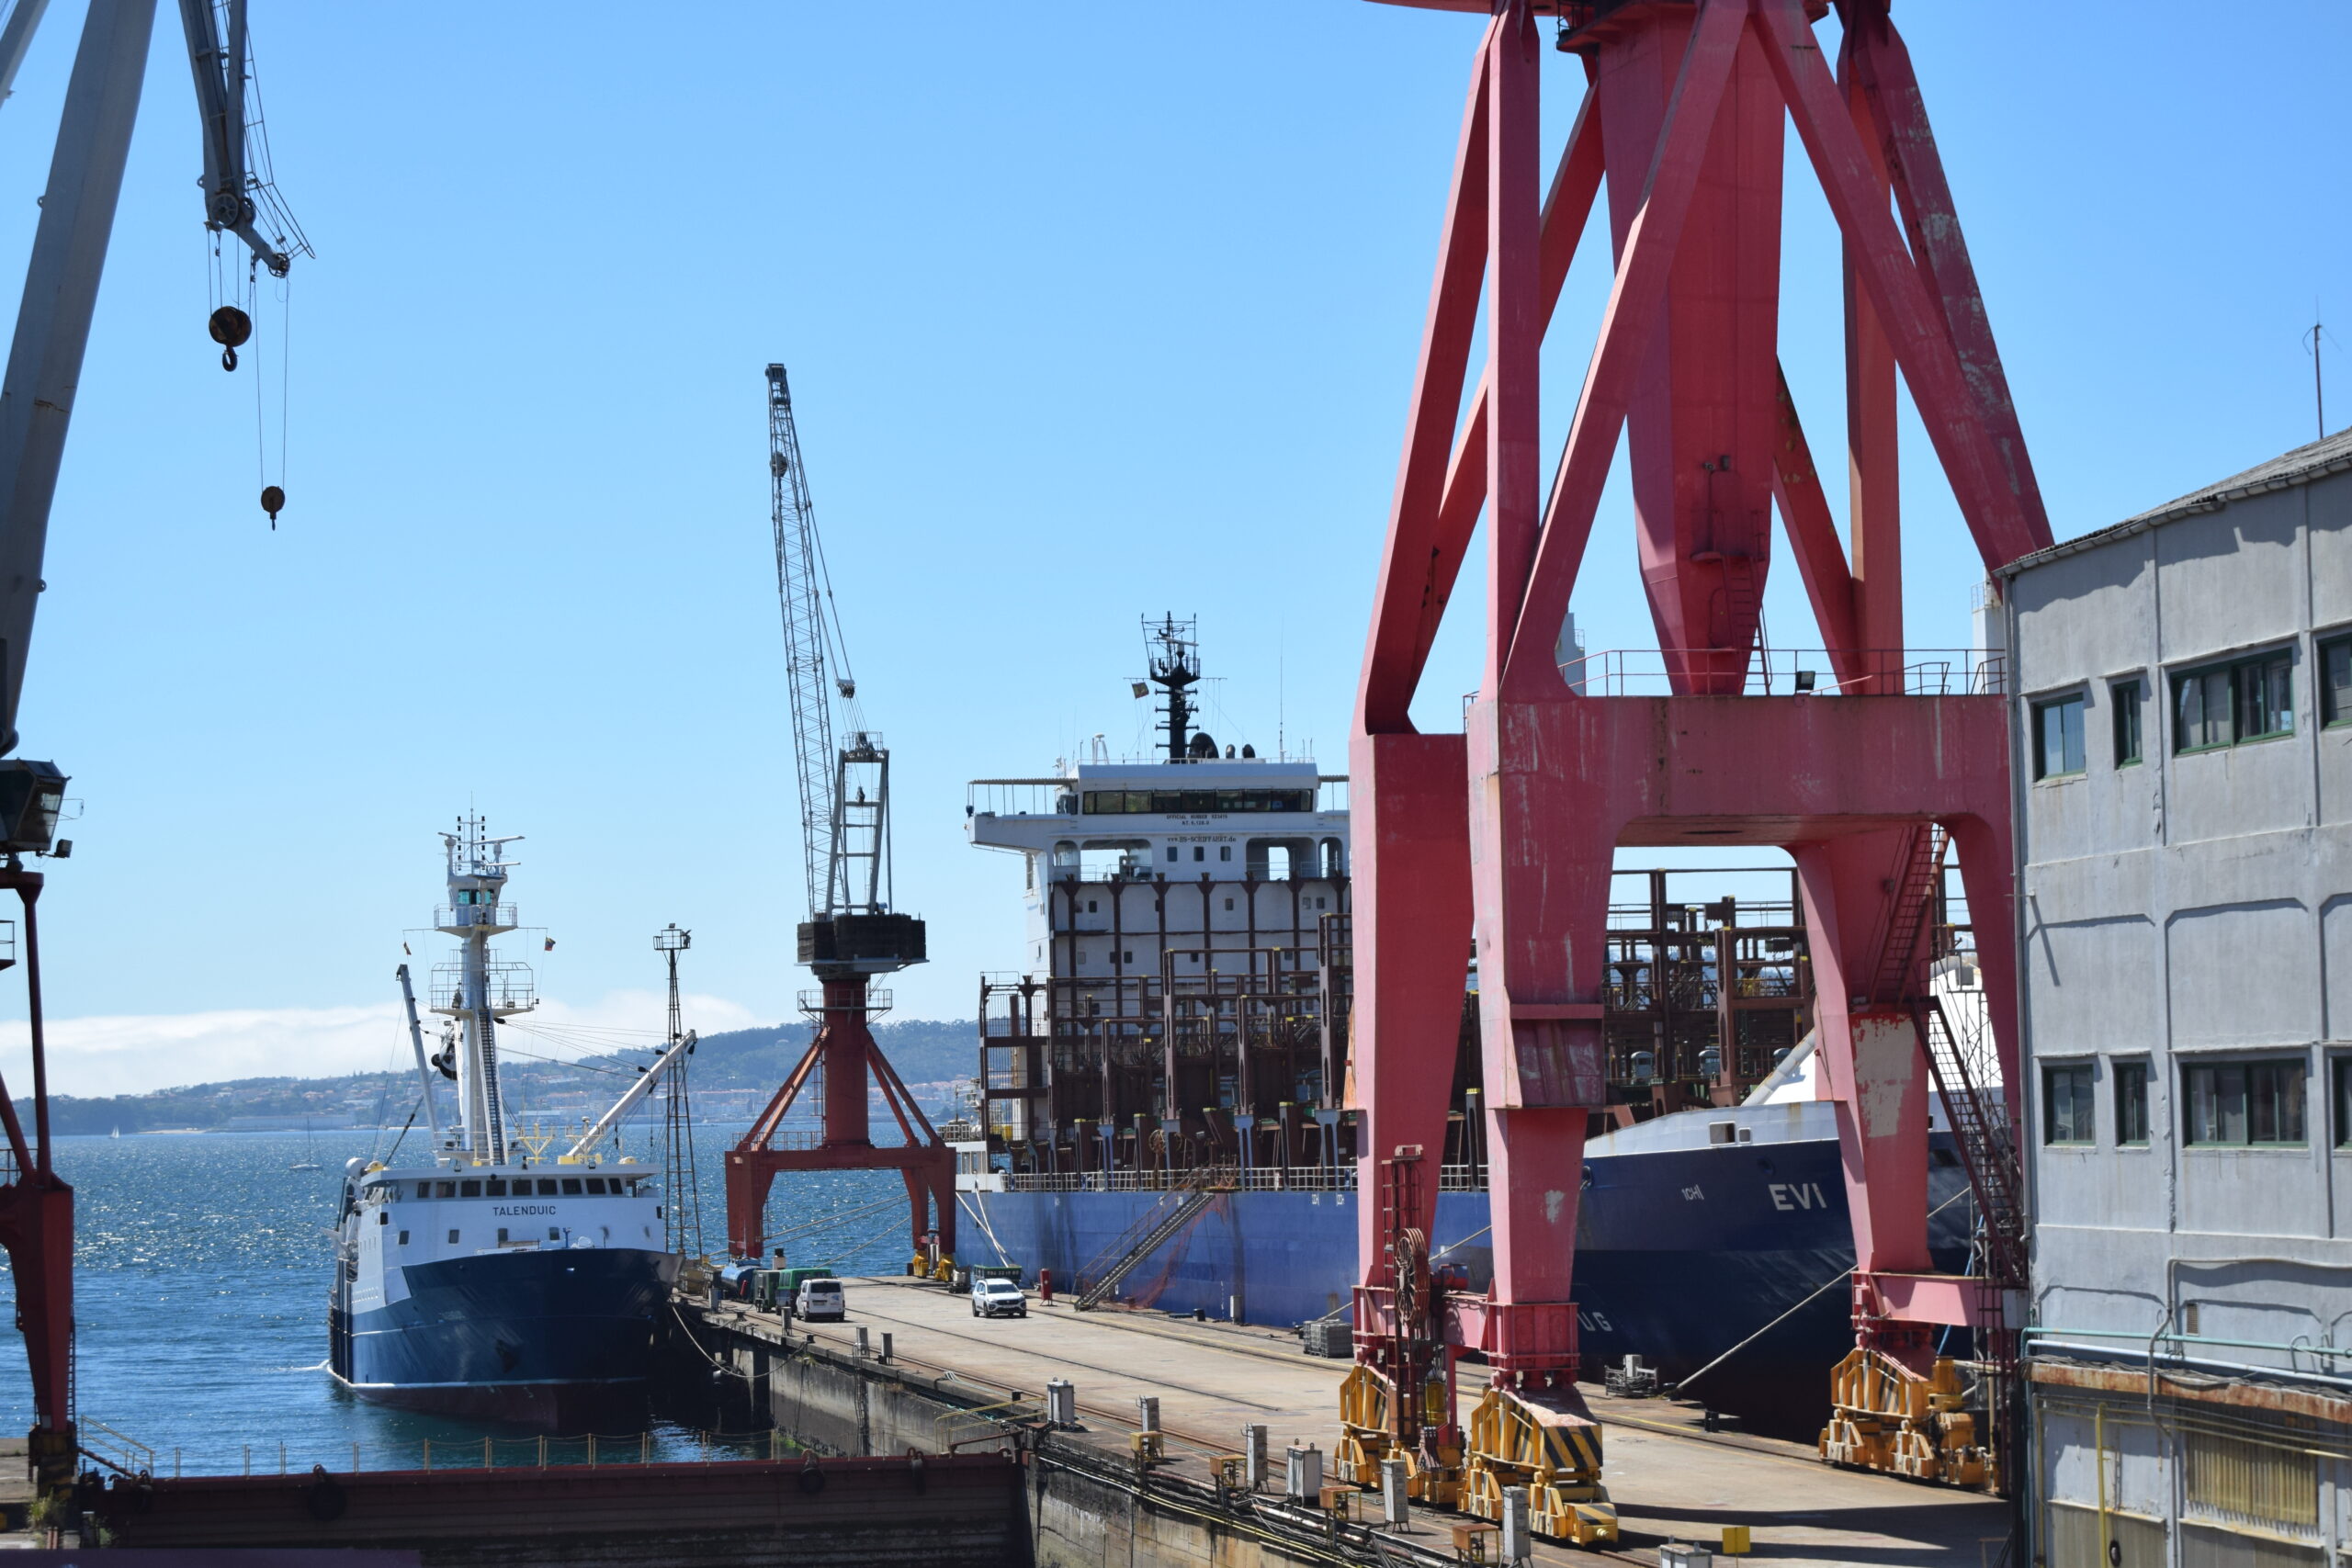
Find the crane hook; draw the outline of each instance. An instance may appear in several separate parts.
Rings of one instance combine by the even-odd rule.
[[[279,513],[286,502],[285,493],[280,486],[269,485],[261,491],[260,503],[268,514],[273,532]]]
[[[252,330],[251,318],[241,309],[232,305],[222,305],[212,312],[208,322],[209,335],[223,347],[221,361],[224,371],[233,371],[239,363],[235,349],[249,340]]]

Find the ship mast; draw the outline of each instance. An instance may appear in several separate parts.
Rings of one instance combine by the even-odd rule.
[[[460,941],[460,948],[433,971],[433,1010],[457,1019],[460,1031],[456,1055],[459,1112],[457,1149],[460,1158],[476,1164],[503,1165],[508,1157],[507,1131],[502,1104],[495,1037],[497,1021],[537,1005],[529,966],[495,959],[490,939],[517,928],[514,908],[500,900],[513,863],[503,861],[503,846],[522,836],[489,837],[481,817],[460,817],[456,831],[444,833],[448,902],[436,912],[435,929]]]

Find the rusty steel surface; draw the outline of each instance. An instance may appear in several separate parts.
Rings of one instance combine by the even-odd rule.
[[[938,1531],[944,1545],[959,1524],[1001,1529],[1020,1518],[1023,1470],[1019,1461],[1001,1453],[871,1458],[388,1472],[114,1481],[89,1505],[127,1547],[276,1546],[431,1548],[450,1543],[540,1543],[593,1538],[618,1547],[632,1538],[786,1530],[843,1536],[875,1526]]]
[[[1575,1376],[1573,1248],[1586,1130],[1611,1100],[1604,1026],[1609,879],[1620,846],[1731,842],[1778,847],[1792,855],[1814,966],[1824,1096],[1836,1101],[1857,1240],[1859,1337],[1893,1356],[1925,1356],[1928,1325],[1955,1316],[1954,1292],[1927,1285],[1928,1071],[1906,1003],[1925,988],[1922,898],[1948,842],[1968,889],[1994,1035],[2014,1094],[2016,1036],[2007,710],[1992,671],[1973,695],[1905,694],[1896,378],[1908,389],[1987,572],[2049,541],[2049,528],[1914,75],[1883,0],[1849,0],[1835,73],[1811,29],[1827,7],[1797,0],[1570,5],[1429,0],[1425,8],[1491,13],[1474,61],[1363,667],[1351,751],[1357,819],[1356,1089],[1363,1161],[1441,1144],[1466,949],[1475,950],[1492,1175],[1495,1272],[1491,1296],[1446,1314],[1452,1335],[1487,1353],[1503,1384],[1540,1388]],[[1792,126],[1844,240],[1851,554],[1842,542],[1780,362],[1783,128]],[[1566,684],[1553,652],[1623,434],[1642,580],[1674,695],[1591,698]],[[1578,233],[1604,192],[1615,275],[1563,447],[1544,474],[1538,356]],[[1839,684],[1837,696],[1746,697],[1779,507]],[[1408,713],[1467,548],[1486,522],[1485,665],[1461,735],[1419,734]],[[1551,47],[1580,56],[1586,94],[1547,190],[1537,160],[1539,61]],[[1360,1205],[1367,1302],[1390,1286],[1381,1235],[1428,1226],[1431,1192],[1384,1222]],[[1366,1365],[1399,1366],[1382,1319],[1357,1348]]]
[[[2352,1427],[2352,1394],[2334,1395],[2312,1389],[2236,1380],[2220,1387],[2174,1381],[2156,1369],[2154,1388],[2157,1394],[2173,1402],[2286,1415]],[[2124,1395],[2138,1403],[2150,1393],[2151,1370],[2145,1365],[2098,1365],[2052,1360],[2039,1352],[2029,1365],[2028,1375],[2037,1386]]]

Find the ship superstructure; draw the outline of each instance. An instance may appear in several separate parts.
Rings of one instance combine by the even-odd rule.
[[[978,781],[967,827],[974,844],[1018,852],[1024,860],[1025,973],[984,977],[985,1089],[992,1125],[1024,1170],[1186,1169],[1207,1163],[1268,1168],[1338,1161],[1345,1038],[1348,877],[1344,780],[1321,774],[1313,761],[1260,758],[1193,727],[1190,691],[1201,673],[1192,622],[1148,622],[1150,687],[1159,690],[1164,750],[1141,760],[1078,761],[1050,779]]]
[[[500,958],[490,939],[517,928],[515,910],[503,897],[514,864],[478,818],[466,818],[446,840],[447,896],[434,926],[460,945],[432,971],[427,1002],[448,1021],[440,1051],[428,1057],[408,967],[400,967],[433,1158],[408,1165],[348,1164],[329,1315],[332,1373],[362,1397],[434,1412],[531,1422],[560,1430],[586,1430],[614,1404],[642,1398],[650,1364],[653,1320],[680,1261],[664,1242],[664,1196],[658,1172],[616,1151],[614,1134],[693,1043],[674,1035],[605,1115],[548,1157],[558,1140],[516,1133],[500,1096],[497,1032],[501,1021],[537,1005],[529,966]],[[439,1104],[445,1080],[455,1089],[455,1115],[445,1123]]]

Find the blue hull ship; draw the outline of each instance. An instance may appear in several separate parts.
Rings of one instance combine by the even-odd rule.
[[[1826,1371],[1853,1345],[1845,1278],[1855,1259],[1831,1104],[1815,1100],[1681,1114],[1591,1140],[1579,1215],[1574,1286],[1586,1373],[1632,1354],[1672,1384],[1702,1372],[1686,1393],[1718,1410],[1803,1425],[1826,1404]],[[1120,1281],[1118,1300],[1131,1307],[1283,1326],[1345,1314],[1361,1272],[1351,1171],[1307,1169],[1273,1179],[1319,1189],[1220,1191]],[[975,1255],[995,1251],[1029,1270],[1050,1269],[1063,1295],[1170,1214],[1182,1193],[1085,1190],[1086,1178],[1061,1178],[1069,1190],[989,1190],[989,1177],[966,1178],[968,1200],[987,1223]],[[1491,1280],[1486,1192],[1441,1191],[1431,1245],[1438,1260],[1463,1267],[1475,1289]],[[1965,1269],[1972,1217],[1962,1172],[1940,1134],[1933,1152],[1931,1243],[1940,1268]]]
[[[399,968],[433,1157],[393,1168],[353,1160],[347,1166],[329,1314],[330,1371],[360,1398],[442,1415],[523,1422],[566,1432],[612,1428],[606,1417],[642,1405],[649,1385],[655,1325],[680,1263],[668,1243],[661,1180],[628,1157],[607,1157],[607,1141],[692,1046],[675,1032],[610,1111],[550,1159],[554,1140],[517,1138],[505,1125],[499,1088],[496,1037],[500,1021],[536,1004],[527,968],[494,959],[488,939],[517,924],[502,894],[512,863],[475,818],[447,835],[449,898],[434,923],[462,944],[430,977],[431,1010],[447,1018],[439,1052],[428,1055],[409,967]],[[440,1100],[453,1093],[458,1111],[445,1122]]]

